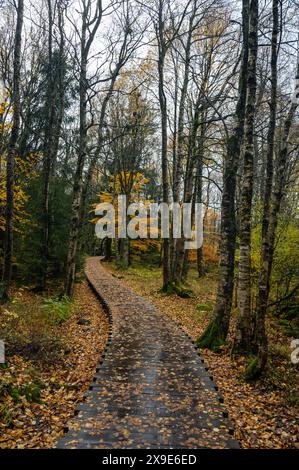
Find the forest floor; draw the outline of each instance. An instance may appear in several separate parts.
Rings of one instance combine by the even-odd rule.
[[[5,341],[7,362],[0,366],[0,448],[52,448],[62,434],[68,420],[73,416],[77,405],[90,385],[98,360],[99,354],[105,347],[107,341],[108,323],[100,304],[85,282],[76,285],[75,301],[70,305],[55,297],[55,292],[49,293],[50,301],[28,289],[15,289],[12,300],[9,304],[0,307],[0,338]],[[219,354],[202,351],[202,355],[208,364],[225,400],[225,406],[235,424],[235,436],[244,448],[298,448],[298,368],[290,362],[290,338],[286,336],[275,317],[270,317],[268,323],[270,355],[268,369],[262,380],[254,383],[245,382],[242,376],[244,364],[242,360],[233,360],[230,355],[230,345]],[[215,271],[208,272],[199,282],[195,271],[191,270],[189,284],[193,292],[192,298],[181,298],[175,295],[161,294],[161,270],[155,267],[141,265],[136,261],[126,272],[117,271],[112,264],[105,263],[106,269],[137,293],[149,299],[168,315],[179,323],[193,339],[197,339],[209,322],[215,298],[217,276]],[[235,325],[233,317],[231,335]]]
[[[0,448],[52,448],[63,432],[68,420],[74,415],[76,406],[82,399],[84,393],[88,388],[93,377],[100,353],[106,346],[108,335],[108,320],[99,302],[85,281],[76,285],[74,303],[58,298],[52,292],[49,300],[27,289],[15,289],[10,303],[0,307],[0,338],[5,341],[6,351],[6,364],[0,364]]]
[[[78,409],[79,413],[68,423],[68,432],[57,443],[57,448],[81,449],[136,449],[239,448],[238,444],[232,436],[232,427],[209,372],[191,341],[178,326],[149,300],[137,294],[115,278],[101,265],[99,256],[86,259],[85,272],[90,283],[108,308],[111,315],[110,331],[111,335],[103,356],[83,404]]]
[[[202,355],[207,362],[218,386],[225,399],[225,406],[235,426],[235,437],[240,443],[243,448],[299,448],[298,401],[298,368],[290,362],[291,351],[290,346],[291,338],[285,336],[275,317],[270,317],[268,322],[269,346],[270,353],[267,371],[261,380],[249,383],[244,380],[242,374],[244,370],[244,359],[234,360],[230,354],[230,343],[219,355],[206,350],[202,351]],[[166,295],[161,292],[161,270],[155,267],[142,265],[136,262],[126,271],[117,271],[113,264],[105,263],[105,267],[117,278],[137,293],[149,299],[164,312],[181,325],[184,330],[195,340],[203,332],[209,321],[212,312],[216,289],[217,277],[215,271],[209,272],[199,281],[195,270],[191,270],[188,285],[193,291],[193,298],[181,298],[176,295]],[[234,330],[234,318],[233,318],[229,340]]]

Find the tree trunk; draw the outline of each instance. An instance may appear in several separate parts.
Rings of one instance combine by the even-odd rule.
[[[199,124],[199,107],[201,95],[199,93],[195,106],[188,146],[188,157],[186,167],[185,181],[184,192],[184,201],[192,204],[191,213],[192,221],[192,225],[193,225],[195,214],[195,203],[198,202],[198,171],[200,164],[201,159],[200,154],[198,150],[199,146],[197,136]],[[188,256],[188,250],[184,250],[184,254],[182,272],[182,280],[186,281],[188,274],[189,263]],[[196,167],[196,176],[194,179],[194,171]]]
[[[221,229],[220,250],[219,277],[216,301],[212,320],[203,334],[198,341],[199,347],[205,347],[216,351],[225,341],[228,333],[232,303],[234,272],[236,231],[235,199],[237,176],[237,172],[239,165],[241,147],[244,130],[245,110],[247,91],[248,46],[249,12],[249,0],[243,0],[242,20],[243,26],[243,40],[242,61],[239,82],[239,92],[238,101],[236,109],[236,120],[234,130],[227,143],[227,155],[224,164],[223,187],[221,211]]]
[[[43,232],[42,255],[42,269],[40,282],[43,289],[45,287],[48,261],[49,228],[50,222],[49,204],[50,182],[50,177],[52,162],[54,120],[55,108],[55,92],[53,76],[54,74],[54,69],[52,61],[53,53],[52,43],[53,35],[53,22],[52,5],[51,0],[47,0],[48,12],[48,47],[47,94],[45,108],[47,115],[46,117],[44,143],[43,168],[43,191],[42,218]]]
[[[86,157],[87,147],[87,70],[88,56],[90,48],[102,18],[102,2],[98,0],[98,7],[95,16],[92,20],[88,19],[90,4],[85,5],[82,15],[81,46],[80,74],[79,87],[79,117],[80,121],[79,134],[79,145],[77,165],[74,181],[71,215],[69,241],[66,270],[65,283],[65,294],[72,298],[74,285],[76,268],[76,261],[80,223],[80,212],[81,206],[83,170]],[[94,25],[91,31],[90,25]],[[89,34],[87,38],[87,31]]]
[[[203,178],[203,172],[204,150],[204,144],[206,128],[205,124],[202,122],[201,126],[201,130],[198,145],[198,155],[196,173],[195,203],[202,204]],[[201,245],[197,250],[196,260],[197,262],[197,269],[198,277],[201,278],[203,274],[203,246]]]
[[[270,112],[270,117],[267,141],[266,178],[264,193],[262,232],[262,242],[257,304],[255,315],[254,348],[257,353],[259,358],[257,366],[254,372],[256,376],[264,369],[267,359],[267,338],[265,324],[270,285],[270,274],[269,270],[272,262],[269,257],[270,253],[269,238],[270,204],[273,182],[273,167],[275,138],[277,105],[277,72],[278,50],[279,20],[279,0],[273,0],[272,9],[273,13],[273,25],[271,45],[271,89]]]
[[[86,115],[87,109],[86,71],[87,65],[87,58],[84,46],[82,46],[81,66],[80,77],[80,119],[79,142],[79,153],[78,157],[73,189],[73,197],[72,201],[69,243],[67,262],[67,268],[65,284],[65,292],[69,297],[73,297],[73,290],[75,277],[76,259],[79,230],[80,210],[82,186],[82,177],[84,164],[86,156],[87,134],[87,119]],[[86,30],[84,27],[82,30],[82,43],[84,44],[85,40]]]
[[[5,230],[6,234],[5,241],[4,263],[3,276],[3,299],[7,299],[11,282],[13,247],[13,222],[14,200],[14,174],[15,160],[20,127],[20,114],[21,110],[20,97],[20,82],[21,60],[22,33],[24,4],[23,0],[18,0],[17,9],[17,20],[15,33],[14,52],[13,75],[13,90],[12,94],[13,116],[12,128],[11,133],[7,157],[6,170],[6,223]]]
[[[297,66],[295,95],[284,123],[283,130],[281,147],[279,152],[277,161],[275,182],[271,200],[267,209],[268,217],[267,220],[263,220],[263,231],[261,268],[259,282],[259,286],[254,333],[253,337],[255,350],[257,354],[257,361],[255,361],[255,367],[250,369],[250,377],[256,378],[260,375],[266,365],[267,357],[267,338],[265,328],[265,318],[267,311],[270,287],[270,281],[275,245],[276,231],[281,203],[284,193],[286,168],[287,170],[288,143],[291,126],[293,122],[298,105],[299,97],[299,60]],[[270,134],[270,127],[268,135],[272,138]],[[270,174],[271,172],[271,160],[270,163]]]
[[[177,147],[176,160],[173,185],[173,198],[174,202],[179,202],[180,196],[183,160],[184,130],[185,123],[184,118],[186,105],[186,101],[189,79],[191,45],[193,29],[193,24],[196,12],[194,9],[190,18],[188,34],[185,50],[184,65],[184,75],[180,98],[177,133]],[[182,282],[182,278],[184,257],[184,239],[181,233],[181,238],[174,240],[174,250],[172,264],[172,275],[174,283],[178,285]],[[188,200],[184,199],[184,202],[190,202],[192,195],[192,188],[188,195]]]
[[[90,186],[96,165],[98,161],[105,139],[103,133],[104,126],[107,107],[109,103],[110,98],[112,97],[116,81],[118,77],[122,67],[125,62],[123,58],[120,58],[112,76],[108,91],[105,96],[102,103],[98,127],[99,127],[98,134],[97,150],[91,159],[89,167],[86,176],[82,193],[82,204],[80,218],[80,223],[81,227],[84,223],[84,220],[87,214],[87,199]]]
[[[110,237],[106,237],[105,241],[104,242],[104,261],[111,261],[112,257],[112,240]]]
[[[57,156],[62,124],[64,109],[64,76],[65,72],[64,57],[64,42],[63,19],[63,14],[61,5],[58,6],[58,19],[60,36],[59,55],[59,59],[60,63],[56,64],[53,63],[53,30],[54,20],[51,0],[48,0],[48,20],[49,24],[48,41],[48,67],[47,78],[48,82],[47,87],[46,111],[47,113],[45,127],[43,170],[43,212],[42,216],[43,232],[42,255],[43,262],[40,283],[41,281],[41,289],[45,288],[49,256],[50,222],[51,222],[50,199],[50,190],[51,180]]]
[[[164,34],[163,7],[163,2],[160,0],[159,5],[159,15],[157,31],[158,47],[158,66],[159,88],[159,100],[161,119],[161,152],[162,174],[162,192],[163,202],[168,204],[169,200],[169,187],[168,176],[167,153],[167,102],[164,87],[164,71],[166,48]],[[170,262],[169,258],[170,252],[169,238],[163,238],[163,290],[167,292],[170,282]]]
[[[240,249],[239,272],[238,295],[238,316],[233,348],[233,353],[250,353],[252,349],[252,334],[253,328],[251,304],[251,220],[253,189],[254,155],[254,136],[256,101],[256,90],[257,86],[256,73],[256,69],[258,49],[258,0],[251,0],[250,7],[249,42],[248,76],[245,130],[243,167],[240,215]]]
[[[130,263],[129,256],[129,238],[122,238],[120,239],[119,240],[119,258],[117,266],[120,269],[124,269],[124,270],[128,269]]]

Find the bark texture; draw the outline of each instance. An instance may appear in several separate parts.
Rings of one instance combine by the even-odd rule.
[[[54,22],[52,1],[48,0],[48,21],[49,25],[48,38],[48,52],[47,91],[45,108],[46,114],[44,135],[43,176],[43,196],[42,207],[43,211],[42,218],[43,232],[42,255],[43,262],[40,283],[41,281],[41,289],[45,288],[49,258],[49,248],[51,225],[50,188],[54,166],[56,161],[58,150],[64,111],[64,93],[65,67],[64,48],[65,44],[63,26],[63,10],[61,4],[58,5],[58,25],[60,37],[60,42],[56,57],[56,62],[53,58],[53,30]]]
[[[8,296],[11,281],[12,269],[13,243],[13,234],[14,188],[15,160],[20,129],[21,106],[20,99],[20,82],[21,60],[22,35],[24,4],[23,0],[18,0],[17,7],[17,17],[15,34],[14,49],[13,76],[13,89],[12,94],[13,116],[12,127],[7,156],[6,169],[6,210],[5,217],[6,221],[5,228],[5,246],[4,257],[3,280],[3,297],[5,300]]]
[[[235,247],[236,235],[235,195],[236,191],[237,173],[239,166],[241,147],[243,139],[247,90],[248,48],[249,20],[249,0],[243,0],[242,20],[243,40],[242,60],[240,72],[238,100],[236,108],[236,117],[234,129],[227,143],[227,154],[224,163],[223,188],[221,210],[221,231],[220,248],[219,277],[216,301],[212,320],[203,334],[198,341],[198,346],[217,350],[225,341],[228,333],[232,304],[234,281]]]
[[[256,74],[256,70],[258,50],[258,0],[251,0],[249,12],[249,44],[247,95],[245,125],[244,151],[243,162],[243,170],[241,188],[240,227],[240,251],[239,268],[238,291],[238,316],[233,349],[234,353],[249,353],[252,349],[252,338],[253,322],[251,306],[251,222],[253,187],[254,161],[254,137],[257,83]]]
[[[79,127],[79,146],[77,164],[74,180],[70,226],[69,242],[67,260],[65,283],[65,294],[70,297],[73,297],[73,292],[76,268],[76,261],[80,223],[80,216],[82,192],[83,176],[83,171],[87,150],[87,134],[88,130],[87,119],[87,93],[88,89],[87,72],[87,65],[90,48],[102,19],[102,1],[98,0],[97,9],[93,19],[88,19],[90,6],[89,2],[84,7],[82,14],[81,43],[80,73],[79,86],[79,118],[80,122]]]
[[[164,75],[165,59],[167,48],[164,29],[165,25],[163,19],[163,1],[159,0],[158,23],[156,28],[156,32],[158,43],[158,58],[159,100],[161,120],[161,155],[162,177],[162,192],[163,202],[168,204],[169,200],[169,186],[168,175],[167,152],[167,138],[168,134],[167,111],[167,101],[165,91]],[[170,281],[170,246],[168,238],[163,238],[163,290],[167,291]]]
[[[273,166],[277,108],[277,71],[278,49],[279,25],[279,0],[273,0],[272,9],[272,17],[273,24],[271,46],[271,88],[270,111],[270,117],[267,141],[266,176],[265,183],[263,207],[262,234],[262,240],[260,270],[258,288],[257,303],[255,315],[254,342],[254,348],[257,353],[259,358],[257,366],[254,374],[258,374],[264,369],[267,359],[267,339],[265,323],[270,286],[270,273],[272,261],[270,258],[270,246],[269,231],[270,213],[271,207],[270,203],[273,186]]]

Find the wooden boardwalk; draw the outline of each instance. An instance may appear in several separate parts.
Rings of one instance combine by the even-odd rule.
[[[88,258],[85,271],[90,284],[105,306],[110,319],[110,328],[109,341],[84,402],[78,408],[78,413],[68,424],[68,430],[57,444],[57,448],[133,448],[175,448],[237,448],[238,444],[232,437],[232,430],[223,406],[221,398],[207,368],[190,340],[177,325],[150,302],[134,293],[105,270],[101,264],[99,258]]]

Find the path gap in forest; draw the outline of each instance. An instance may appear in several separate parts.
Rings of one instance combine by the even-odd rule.
[[[78,414],[68,424],[68,432],[58,441],[57,448],[214,448],[235,448],[239,445],[232,437],[231,426],[207,368],[190,340],[174,322],[150,302],[132,291],[105,270],[97,256],[87,259],[85,273],[93,289],[107,308],[111,319],[111,336],[104,359],[101,360],[93,381],[83,403],[78,406]]]

